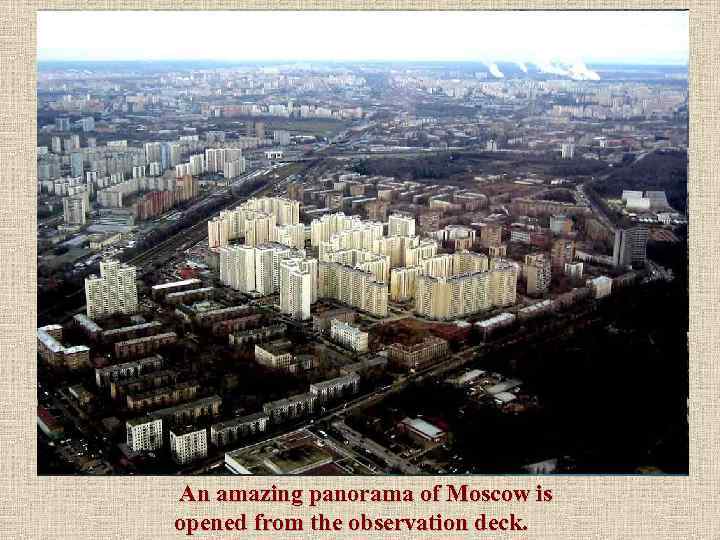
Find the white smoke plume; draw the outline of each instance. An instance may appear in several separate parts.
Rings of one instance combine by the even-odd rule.
[[[598,73],[589,69],[582,61],[578,60],[572,63],[566,62],[543,60],[533,62],[540,72],[548,74],[572,78],[574,80],[601,80]]]
[[[589,69],[582,61],[576,61],[570,68],[570,76],[575,80],[592,80],[596,81],[601,79],[598,73]]]
[[[491,75],[496,78],[504,78],[504,75],[497,65],[496,63],[489,63],[491,64],[486,64]]]
[[[540,72],[543,73],[557,75],[566,76],[568,75],[568,71],[560,65],[554,62],[548,61],[544,61],[540,60],[535,62],[534,63]]]

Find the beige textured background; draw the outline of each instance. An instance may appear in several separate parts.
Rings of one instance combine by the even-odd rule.
[[[323,507],[324,513],[346,518],[362,509],[369,514],[419,516],[438,511],[450,516],[516,512],[530,524],[526,535],[498,534],[507,538],[674,538],[720,538],[718,491],[718,425],[720,421],[718,338],[720,280],[717,270],[719,220],[718,187],[720,33],[718,0],[677,1],[667,0],[604,1],[502,0],[441,2],[435,1],[274,1],[270,7],[289,9],[378,9],[598,8],[690,9],[691,69],[690,233],[690,382],[691,416],[689,477],[478,477],[354,478],[152,477],[138,478],[36,477],[35,432],[35,191],[36,86],[35,57],[36,9],[160,9],[267,8],[266,3],[250,0],[240,2],[188,0],[165,1],[113,0],[87,2],[0,0],[0,257],[0,296],[3,302],[0,311],[0,401],[0,487],[0,537],[44,539],[181,538],[172,526],[176,517],[205,515],[216,516],[261,512],[277,516],[310,515],[310,509],[303,507],[198,503],[184,506],[176,502],[185,483],[212,490],[218,487],[262,487],[272,483],[291,488],[429,487],[436,483],[467,482],[478,488],[533,488],[538,483],[555,491],[553,503],[499,506],[480,504],[426,506],[421,503],[393,506],[339,504]],[[398,538],[399,534],[325,534],[325,538]],[[216,538],[239,538],[241,533],[201,536]],[[475,537],[494,538],[491,534],[471,534]],[[433,538],[460,537],[440,533]],[[307,538],[320,536],[305,532]]]

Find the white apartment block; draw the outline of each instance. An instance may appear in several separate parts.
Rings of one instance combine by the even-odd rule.
[[[377,282],[372,273],[333,262],[320,262],[318,272],[318,293],[319,297],[331,298],[369,313],[377,317],[387,317],[388,284]]]
[[[270,242],[272,234],[272,230],[275,226],[275,216],[264,212],[248,211],[245,216],[244,223],[244,236],[245,244],[255,246]]]
[[[205,164],[207,172],[212,173],[221,173],[224,171],[225,161],[225,148],[209,149],[211,148],[205,150]]]
[[[220,254],[219,261],[220,279],[223,284],[241,292],[249,292],[255,290],[255,250],[253,246],[239,245],[221,247],[218,254]]]
[[[147,452],[157,450],[163,446],[163,436],[162,419],[149,417],[141,417],[126,422],[126,438],[127,445],[132,451],[136,452],[147,451]]]
[[[389,283],[390,259],[387,255],[383,255],[360,249],[344,249],[335,251],[328,248],[328,243],[322,243],[320,249],[320,262],[334,262],[371,273],[376,281],[385,283]]]
[[[423,268],[420,266],[414,266],[410,267],[405,267],[393,268],[390,273],[390,300],[397,302],[402,302],[410,300],[414,298],[417,285],[417,277],[423,273]]]
[[[245,158],[241,158],[233,161],[226,161],[224,167],[223,174],[225,179],[233,179],[238,177],[246,171],[246,165]]]
[[[432,319],[447,320],[460,318],[496,307],[505,306],[515,302],[518,270],[517,265],[496,262],[489,271],[482,271],[471,273],[464,273],[449,277],[435,277],[428,275],[418,275],[415,296],[415,312],[419,315]]]
[[[274,228],[278,225],[297,225],[299,221],[299,202],[283,198],[270,197],[251,199],[234,209],[221,211],[219,216],[208,222],[209,247],[223,247],[233,240],[244,236],[245,244],[256,245],[272,241],[275,236]]]
[[[305,245],[305,226],[299,222],[298,224],[278,225],[272,231],[273,236],[270,240],[289,247],[297,249],[303,249]]]
[[[422,260],[433,257],[437,254],[437,243],[433,240],[424,239],[419,241],[416,245],[406,247],[404,265],[409,267],[419,265]]]
[[[138,308],[138,298],[136,280],[136,271],[135,267],[122,264],[115,260],[106,260],[100,262],[100,277],[92,275],[85,279],[86,308],[87,316],[92,319],[118,313],[131,314],[136,312]]]
[[[263,295],[275,294],[280,291],[281,273],[281,262],[286,259],[299,258],[304,260],[304,269],[310,274],[311,292],[312,303],[316,300],[317,278],[317,265],[314,259],[305,259],[305,251],[295,249],[276,243],[268,243],[257,246],[235,245],[222,247],[219,251],[220,259],[219,263],[220,279],[223,284],[243,292],[257,292]]]
[[[415,218],[411,216],[407,216],[399,214],[391,214],[388,219],[388,236],[415,236]]]
[[[505,307],[515,304],[517,300],[517,281],[520,273],[520,269],[518,264],[508,259],[498,258],[494,258],[490,260],[490,295],[492,305],[498,307]]]
[[[360,330],[360,329],[345,322],[334,319],[331,322],[331,339],[344,347],[357,352],[368,352],[368,338],[369,334]]]
[[[186,430],[170,430],[170,449],[173,460],[180,465],[184,465],[196,460],[207,457],[207,430],[204,428],[197,429],[191,428]]]
[[[357,216],[347,216],[341,212],[323,215],[322,217],[311,222],[311,245],[318,248],[322,242],[329,242],[332,235],[338,232],[361,226],[361,219]]]
[[[189,161],[190,167],[190,171],[193,176],[200,176],[206,172],[206,167],[205,156],[202,154],[198,154],[190,156]]]
[[[297,320],[308,320],[311,316],[310,307],[317,297],[317,262],[314,258],[306,260],[297,258],[293,258],[280,261],[280,311]]]

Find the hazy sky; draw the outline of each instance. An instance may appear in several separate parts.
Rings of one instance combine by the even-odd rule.
[[[38,12],[38,59],[43,60],[167,60],[172,59],[237,60],[437,60],[524,61],[565,61],[686,64],[688,60],[689,36],[687,12],[658,11],[492,12],[380,12],[118,11]]]

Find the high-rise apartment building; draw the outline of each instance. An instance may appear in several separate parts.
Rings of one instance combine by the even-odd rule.
[[[127,445],[133,452],[140,452],[144,451],[149,452],[162,448],[163,444],[163,434],[162,419],[147,416],[129,420],[126,423],[126,439]]]
[[[255,291],[255,250],[252,246],[242,245],[228,246],[220,248],[220,279],[222,283],[236,290],[243,292]]]
[[[84,225],[86,222],[86,215],[87,211],[86,202],[86,198],[83,194],[79,194],[63,198],[63,213],[64,223],[67,225]]]
[[[244,224],[244,236],[245,244],[255,246],[270,242],[272,234],[272,230],[275,226],[276,219],[274,215],[261,212],[249,211],[245,213]]]
[[[387,317],[388,285],[377,281],[372,273],[334,262],[320,262],[318,273],[318,293],[319,297],[331,298],[369,313],[377,317]]]
[[[480,230],[480,241],[483,246],[487,247],[498,246],[502,244],[502,233],[503,229],[502,225],[494,224],[484,224]]]
[[[636,226],[626,229],[616,229],[615,234],[613,256],[614,265],[618,267],[639,266],[644,265],[646,258],[646,250],[649,233],[648,229],[643,226]]]
[[[100,262],[100,276],[92,275],[85,279],[86,308],[88,318],[93,319],[117,313],[132,314],[138,310],[138,299],[136,281],[136,271],[135,267],[122,264],[116,260],[109,259]]]
[[[207,172],[212,173],[220,173],[224,172],[225,160],[225,154],[226,150],[222,148],[210,148],[205,150],[205,163]]]
[[[305,245],[305,226],[300,223],[293,225],[278,225],[272,229],[273,236],[271,240],[280,244],[297,249],[303,249]]]
[[[310,308],[316,288],[314,288],[316,281],[313,274],[317,273],[317,262],[313,259],[307,260],[296,258],[281,260],[280,265],[280,311],[298,320],[307,320],[311,318]]]
[[[554,234],[559,235],[569,234],[572,230],[573,221],[569,216],[561,215],[554,215],[550,216],[550,222],[549,220],[550,229]]]
[[[417,285],[417,280],[418,276],[422,275],[423,269],[421,266],[413,266],[411,267],[405,267],[393,268],[390,273],[390,287],[389,289],[390,299],[395,302],[402,302],[410,300],[414,298]]]
[[[559,239],[553,241],[550,254],[551,260],[551,268],[553,273],[560,273],[564,272],[565,265],[572,262],[575,255],[575,242],[571,240]]]
[[[314,248],[320,246],[321,242],[328,242],[333,234],[349,229],[361,226],[361,219],[357,216],[347,216],[341,212],[327,214],[318,219],[311,221],[311,244]]]
[[[415,217],[398,214],[392,214],[388,219],[388,236],[392,236],[396,235],[401,236],[415,236]]]
[[[189,156],[190,171],[192,176],[200,176],[206,172],[206,167],[205,156],[202,154],[197,154]]]
[[[242,157],[237,160],[231,161],[226,161],[224,165],[223,175],[225,179],[233,179],[238,177],[246,171],[246,165],[245,158]]]
[[[184,465],[193,462],[193,461],[207,457],[207,432],[206,428],[197,428],[190,426],[182,428],[175,428],[171,429],[169,434],[170,452],[173,459],[177,464]]]
[[[490,263],[490,270],[470,271],[451,276],[435,277],[428,275],[418,275],[415,296],[415,312],[419,315],[432,319],[449,320],[459,318],[495,307],[507,306],[515,302],[518,270],[514,263],[500,259],[493,259]]]
[[[313,265],[314,259],[304,259],[305,254],[304,250],[298,250],[276,243],[267,243],[259,246],[237,245],[222,247],[219,251],[220,258],[219,265],[221,282],[226,285],[242,292],[256,292],[263,295],[275,294],[280,291],[281,262],[286,259],[299,258],[304,260],[305,268],[311,273],[311,303],[316,300],[315,290],[317,286],[317,267]]]
[[[526,280],[526,291],[528,295],[534,295],[543,294],[547,292],[549,288],[551,280],[551,264],[547,257],[544,253],[526,255],[524,264],[522,268],[522,273]]]
[[[83,155],[79,152],[75,152],[70,155],[71,176],[75,178],[84,176],[83,163]]]
[[[251,199],[234,209],[221,211],[219,216],[208,222],[209,247],[218,247],[226,245],[232,240],[243,237],[247,245],[258,245],[272,241],[275,237],[274,228],[278,225],[299,225],[299,203],[286,198],[270,197],[264,197]]]

